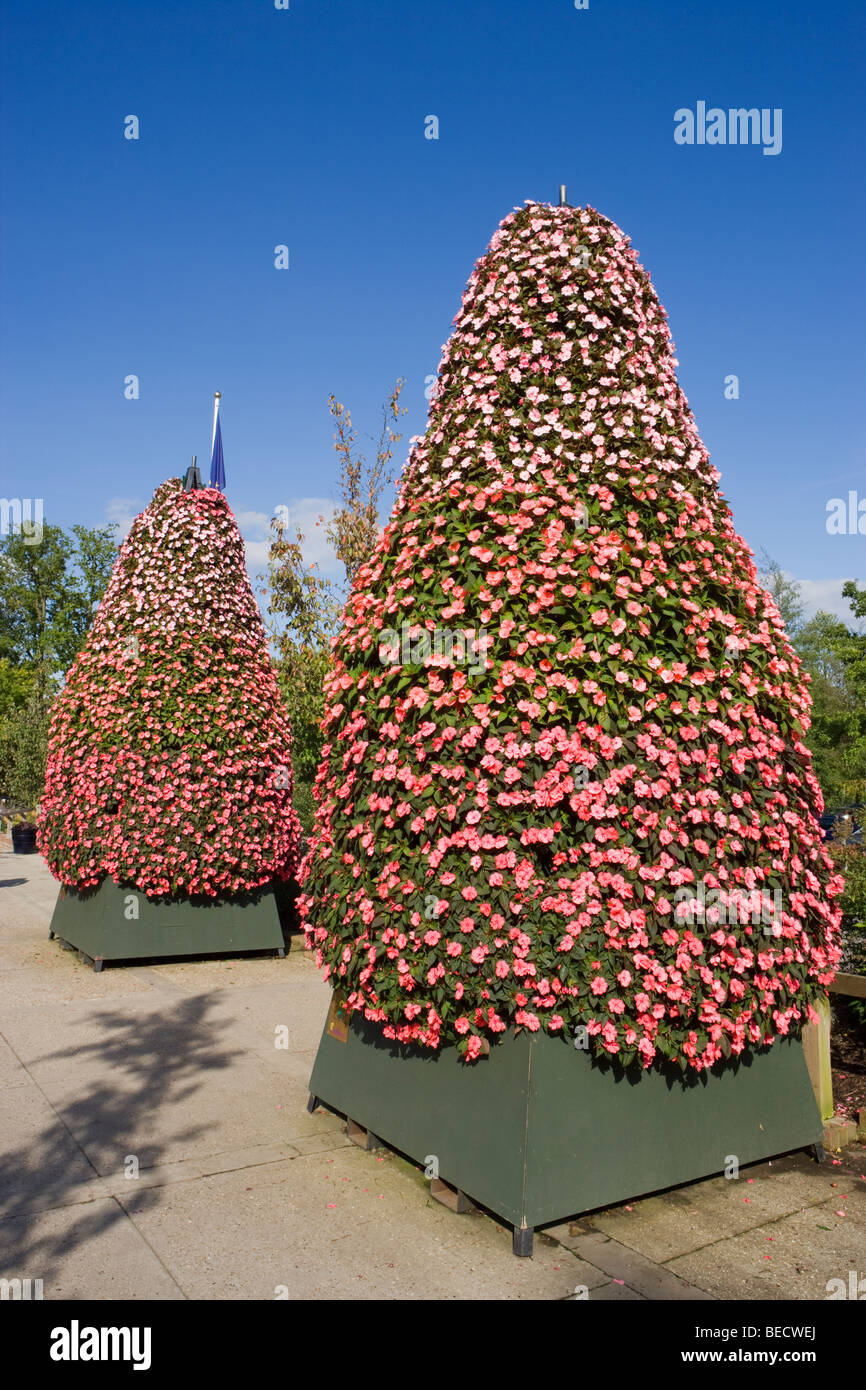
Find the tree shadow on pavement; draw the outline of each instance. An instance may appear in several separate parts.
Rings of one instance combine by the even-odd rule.
[[[222,1026],[208,1020],[217,1000],[207,995],[183,999],[170,1009],[163,1006],[144,1016],[105,1010],[87,1017],[86,1026],[102,1030],[98,1039],[79,1046],[73,1044],[34,1060],[30,1065],[64,1061],[90,1069],[90,1061],[98,1061],[99,1074],[71,1099],[51,1102],[56,1113],[42,1131],[13,1149],[0,1153],[0,1278],[42,1278],[49,1297],[49,1284],[72,1249],[93,1240],[127,1218],[121,1201],[104,1193],[75,1190],[99,1177],[122,1178],[127,1157],[134,1154],[142,1173],[163,1161],[177,1145],[193,1140],[208,1130],[208,1124],[192,1124],[167,1138],[160,1135],[160,1112],[184,1102],[204,1085],[208,1072],[226,1069],[243,1048],[228,1048],[221,1042]],[[138,1209],[149,1209],[160,1202],[161,1187],[146,1187],[131,1178],[127,1185]],[[0,1090],[0,1100],[6,1108],[25,1108],[34,1094],[31,1087]]]

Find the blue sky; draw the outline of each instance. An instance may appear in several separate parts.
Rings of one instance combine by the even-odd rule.
[[[221,390],[228,498],[244,529],[253,572],[265,554],[266,519],[280,503],[307,522],[336,496],[329,393],[348,404],[361,431],[373,431],[394,379],[406,378],[404,444],[426,426],[425,378],[435,371],[467,278],[502,216],[526,199],[554,200],[563,181],[573,204],[593,204],[630,234],[669,314],[684,387],[742,534],[802,581],[810,604],[847,612],[837,593],[845,577],[866,578],[863,535],[827,535],[826,502],[853,489],[865,500],[862,86],[864,25],[862,4],[767,3],[697,4],[594,0],[578,11],[573,0],[294,0],[282,11],[270,0],[139,0],[135,5],[106,0],[3,3],[2,416],[0,495],[43,498],[46,520],[95,524],[138,512],[164,477],[182,472],[194,452],[209,465],[213,390]],[[760,145],[676,145],[674,111],[696,105],[782,109],[782,152],[767,156]],[[274,269],[275,245],[289,246],[290,269]],[[739,376],[739,400],[724,399],[726,375]],[[140,139],[124,139],[124,118],[139,117]],[[139,400],[123,398],[128,374],[140,378]],[[439,140],[424,139],[426,116],[439,117]]]

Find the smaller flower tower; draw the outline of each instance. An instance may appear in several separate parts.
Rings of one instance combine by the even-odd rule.
[[[38,845],[61,888],[50,932],[92,957],[97,971],[108,960],[284,948],[276,895],[295,871],[301,828],[292,807],[291,735],[257,604],[247,575],[242,537],[225,497],[217,488],[200,486],[196,469],[186,489],[177,477],[162,484],[125,539],[87,640],[68,674],[52,718]]]

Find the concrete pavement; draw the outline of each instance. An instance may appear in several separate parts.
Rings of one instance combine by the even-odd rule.
[[[432,1199],[423,1172],[387,1150],[366,1154],[348,1141],[337,1116],[306,1113],[307,1086],[330,994],[306,952],[292,949],[286,958],[172,962],[92,970],[47,936],[57,886],[39,857],[13,855],[0,846],[0,1278],[42,1278],[45,1299],[567,1299],[585,1295],[592,1299],[826,1299],[828,1280],[866,1272],[866,1150],[857,1144],[819,1168],[805,1153],[743,1169],[737,1182],[715,1178],[564,1224],[536,1238],[533,1260],[513,1258],[510,1232],[482,1213],[457,1216]],[[288,1030],[288,1048],[276,1047],[282,1027]]]

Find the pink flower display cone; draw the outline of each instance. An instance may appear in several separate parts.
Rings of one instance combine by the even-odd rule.
[[[835,971],[841,886],[816,821],[823,804],[804,741],[810,706],[807,684],[774,603],[759,584],[752,553],[739,535],[680,386],[666,316],[627,236],[595,210],[532,204],[506,217],[471,276],[440,369],[425,436],[414,441],[391,518],[373,557],[356,575],[327,684],[326,743],[316,784],[317,824],[301,900],[309,940],[358,1036],[409,1059],[457,1052],[466,1070],[494,1075],[503,1038],[545,1039],[597,1069],[698,1076],[796,1036]],[[324,1057],[341,1045],[326,1037],[311,1089],[329,1101]],[[373,1105],[366,1122],[384,1139],[392,1136]]]
[[[472,1057],[509,1026],[570,1033],[582,1024],[600,1048],[624,1062],[677,1056],[696,1069],[797,1028],[834,973],[840,889],[816,819],[823,805],[804,742],[810,703],[798,660],[731,515],[677,379],[667,319],[627,237],[595,210],[531,206],[506,218],[472,276],[441,365],[427,433],[413,448],[390,523],[372,560],[357,575],[328,683],[327,744],[317,783],[318,831],[305,880],[308,935],[335,986],[388,1036],[434,1048],[449,1039]]]
[[[179,479],[161,485],[126,537],[84,647],[69,672],[55,708],[50,731],[46,782],[39,827],[39,845],[53,873],[77,900],[105,884],[133,890],[137,903],[204,904],[242,899],[288,879],[295,869],[300,827],[292,807],[291,734],[267,648],[263,625],[245,568],[243,541],[224,496],[212,488],[183,491]],[[115,936],[135,936],[135,927],[117,922]]]

